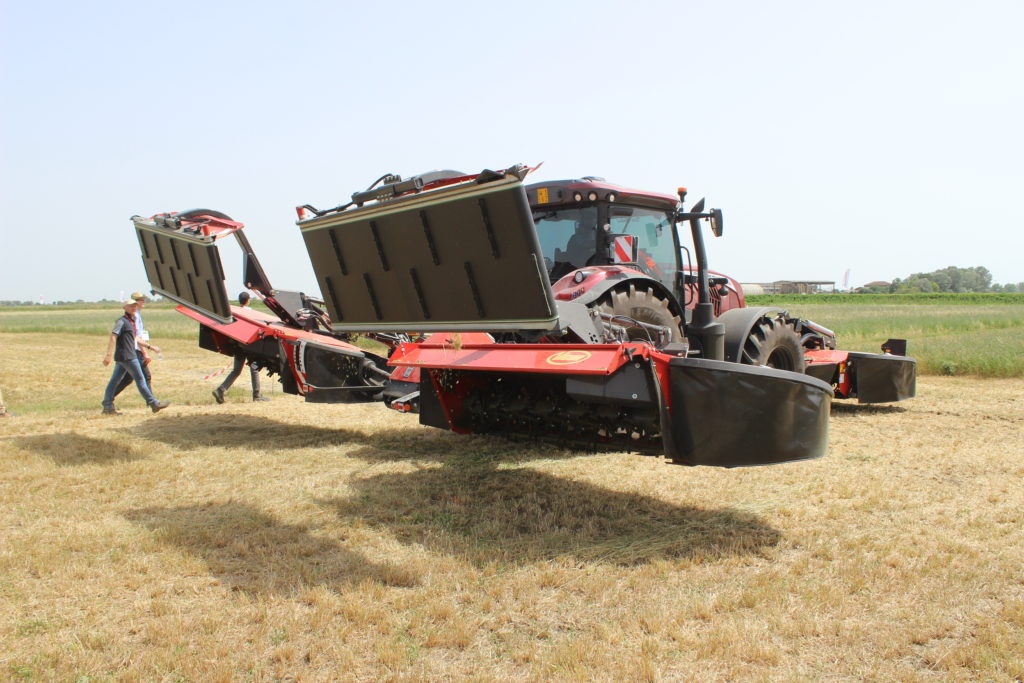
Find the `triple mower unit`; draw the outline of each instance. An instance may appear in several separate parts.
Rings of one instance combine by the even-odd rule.
[[[555,442],[574,448],[662,454],[675,463],[732,467],[799,460],[824,455],[831,398],[855,398],[866,403],[898,401],[915,395],[915,361],[906,357],[904,340],[889,340],[880,354],[839,351],[832,331],[774,307],[747,308],[738,282],[708,269],[701,224],[709,221],[714,234],[722,235],[722,211],[705,211],[703,200],[684,210],[685,189],[677,197],[621,188],[594,178],[523,185],[528,167],[469,175],[445,171],[413,177],[384,176],[345,205],[322,211],[307,205],[298,208],[298,221],[323,298],[273,288],[242,232],[243,225],[218,212],[205,209],[133,218],[152,290],[181,304],[178,310],[200,322],[200,346],[229,355],[238,355],[280,377],[284,391],[322,402],[381,400],[401,412],[419,412],[420,423],[461,433],[483,433]],[[264,300],[272,315],[229,305],[216,242],[233,233],[245,254],[244,283]],[[352,343],[354,334],[380,341],[387,352],[373,353]],[[679,226],[689,226],[690,246],[681,243]]]

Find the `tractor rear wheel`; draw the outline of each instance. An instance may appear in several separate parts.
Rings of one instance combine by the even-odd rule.
[[[629,318],[639,322],[666,327],[670,332],[669,342],[682,341],[680,317],[672,312],[669,301],[658,293],[632,283],[627,287],[613,290],[600,297],[593,306],[601,313]],[[629,340],[644,341],[651,341],[651,334],[642,327],[625,325]]]
[[[804,373],[805,365],[800,336],[792,323],[788,322],[784,316],[780,315],[763,317],[754,324],[742,348],[740,360],[743,364],[757,365]]]

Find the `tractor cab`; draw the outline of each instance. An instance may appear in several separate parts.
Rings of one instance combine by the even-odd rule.
[[[605,183],[593,178],[533,184],[526,188],[549,276],[552,282],[575,270],[591,266],[630,264],[672,289],[675,285],[674,274],[681,269],[673,219],[679,201],[674,196],[634,191]]]
[[[578,270],[606,266],[620,266],[640,273],[658,282],[682,309],[691,309],[697,303],[697,270],[688,247],[680,241],[676,225],[680,203],[680,198],[670,195],[629,189],[609,184],[598,178],[586,177],[582,179],[536,183],[525,187],[549,278],[559,293],[559,281]],[[719,273],[710,272],[710,294],[715,314],[744,305],[742,291],[737,282]]]

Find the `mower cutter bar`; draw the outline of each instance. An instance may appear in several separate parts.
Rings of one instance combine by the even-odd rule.
[[[674,463],[731,467],[768,464],[820,457],[826,449],[828,420],[833,390],[827,382],[799,373],[727,362],[670,356],[642,343],[603,345],[485,344],[472,339],[467,342],[435,334],[422,343],[401,345],[389,364],[420,368],[420,423],[463,433],[486,433],[553,442],[590,450],[622,450],[664,455]]]

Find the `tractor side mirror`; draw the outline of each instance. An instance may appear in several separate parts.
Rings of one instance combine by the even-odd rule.
[[[723,217],[721,209],[712,209],[710,219],[712,232],[717,237],[721,237],[723,233]]]

